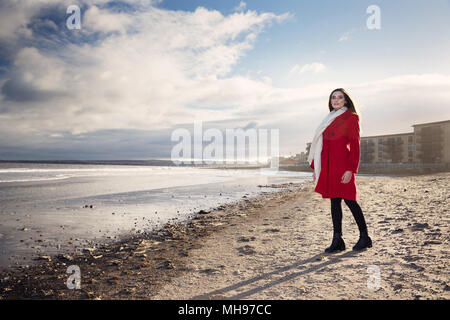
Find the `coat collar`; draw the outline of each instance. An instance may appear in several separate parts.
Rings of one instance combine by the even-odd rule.
[[[349,109],[348,108],[345,112],[337,117],[336,118],[335,120],[340,118],[345,119],[351,116],[352,115],[352,111]]]

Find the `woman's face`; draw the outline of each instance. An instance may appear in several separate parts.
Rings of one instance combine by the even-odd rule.
[[[346,103],[344,95],[341,91],[336,91],[332,94],[331,101],[332,107],[336,110],[337,110],[343,107]]]

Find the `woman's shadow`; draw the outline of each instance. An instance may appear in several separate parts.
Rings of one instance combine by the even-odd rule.
[[[345,258],[353,257],[359,253],[358,251],[350,251],[340,255],[323,253],[320,253],[308,259],[296,262],[296,263],[280,268],[268,273],[263,274],[217,290],[190,298],[190,300],[237,300],[245,298],[263,290],[312,272],[324,267],[334,264]],[[294,269],[296,269],[306,264],[321,261],[323,256],[326,256],[330,258],[325,262],[313,265],[306,269],[298,272],[294,272],[275,280],[270,281],[254,288],[228,297],[225,296],[226,293],[259,281],[268,279],[271,276],[285,272]]]

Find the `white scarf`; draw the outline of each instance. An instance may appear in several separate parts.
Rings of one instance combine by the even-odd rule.
[[[343,114],[348,108],[344,106],[337,110],[331,111],[323,120],[317,128],[309,150],[308,161],[311,164],[314,159],[314,171],[316,179],[315,181],[316,185],[319,179],[321,170],[321,155],[323,143],[323,133],[326,128],[335,120],[335,118]]]

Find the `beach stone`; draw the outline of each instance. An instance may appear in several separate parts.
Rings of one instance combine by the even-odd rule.
[[[160,265],[156,268],[159,269],[164,269],[168,270],[171,269],[175,269],[175,267],[171,261],[169,260],[167,260],[163,262],[159,264]]]
[[[404,286],[400,284],[396,284],[393,288],[394,291],[397,291],[402,289],[403,287]]]
[[[219,274],[221,273],[220,270],[211,268],[209,268],[205,269],[199,270],[200,273],[209,274],[207,275]]]
[[[34,260],[42,260],[51,261],[51,257],[49,256],[40,256]]]
[[[122,261],[120,260],[111,260],[109,264],[109,266],[118,266],[122,264]]]
[[[119,294],[124,294],[128,295],[132,294],[136,292],[136,288],[132,287],[134,288],[126,288],[119,292]]]
[[[73,261],[74,259],[73,257],[67,254],[60,254],[55,257],[58,258],[60,260]]]
[[[92,254],[92,252],[96,249],[92,248],[84,248],[82,251],[82,252]]]
[[[53,296],[54,294],[53,290],[49,289],[50,290],[42,290],[42,292],[43,296],[47,297],[49,296]]]

